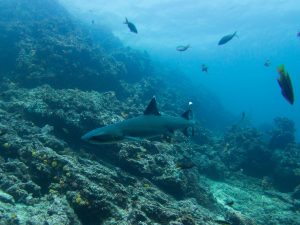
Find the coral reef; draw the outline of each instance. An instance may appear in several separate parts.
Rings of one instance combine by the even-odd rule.
[[[28,0],[24,1],[6,0],[0,3],[0,13],[3,17],[0,28],[0,59],[3,64],[0,71],[0,224],[82,224],[86,225],[101,224],[157,224],[184,225],[201,224],[205,225],[224,224],[238,225],[263,224],[299,224],[300,188],[300,147],[295,143],[293,122],[285,118],[276,118],[269,144],[264,140],[260,131],[251,127],[232,126],[224,135],[217,135],[211,128],[221,128],[232,121],[216,98],[204,89],[182,77],[181,73],[153,66],[148,54],[126,47],[106,29],[98,26],[93,34],[55,1]],[[194,100],[194,111],[196,115],[195,137],[186,137],[178,130],[170,140],[159,139],[152,141],[133,142],[96,146],[82,142],[80,138],[86,131],[141,114],[147,102],[154,94],[159,95],[159,104],[161,111],[173,115],[179,115],[186,110],[187,102]],[[182,158],[190,161],[192,166],[184,168],[177,165]],[[197,97],[193,96],[193,90],[197,90]]]
[[[84,98],[80,90],[54,90],[47,86],[34,89],[20,89],[10,84],[8,90],[3,95],[5,100],[1,102],[3,109],[0,114],[1,124],[1,167],[0,188],[4,193],[0,199],[4,204],[23,204],[42,208],[51,203],[49,199],[53,196],[58,196],[56,201],[64,201],[71,211],[64,211],[68,217],[56,223],[73,224],[69,221],[76,221],[85,224],[109,223],[113,221],[129,221],[133,224],[137,224],[139,220],[151,222],[164,223],[175,221],[195,220],[194,224],[204,224],[203,220],[213,220],[215,215],[202,209],[195,214],[189,209],[203,207],[213,209],[217,209],[211,194],[204,184],[198,181],[195,176],[180,170],[175,166],[176,154],[172,156],[178,149],[183,152],[179,144],[170,145],[158,142],[152,143],[145,143],[141,146],[133,143],[114,146],[105,146],[103,150],[90,146],[90,153],[75,151],[70,149],[75,139],[67,138],[63,141],[57,137],[65,137],[73,134],[61,131],[68,124],[73,127],[75,133],[82,129],[86,129],[91,122],[78,123],[82,121],[73,117],[71,112],[74,108],[74,113],[82,110],[80,106],[72,104],[69,100],[58,98],[58,93],[77,102],[76,96]],[[85,102],[85,107],[91,107],[92,112],[93,105],[98,107],[105,105],[106,100],[112,102],[113,97],[110,93],[102,95],[91,91],[85,98],[91,99],[94,94],[97,104],[90,100],[90,106]],[[55,220],[60,216],[59,210],[50,212],[53,219],[37,218],[46,221],[50,224],[55,224]],[[30,218],[30,214],[24,219],[18,219],[23,211],[17,211],[15,217],[23,224],[24,220],[34,222],[36,218]],[[59,110],[55,107],[60,104],[58,99],[62,102],[70,102]],[[186,204],[186,207],[178,208],[176,204]],[[9,218],[5,218],[0,222],[7,223]],[[122,109],[122,105],[116,104],[116,108]],[[22,98],[27,98],[28,102],[22,102]],[[56,100],[53,104],[49,99]],[[93,117],[86,115],[89,120]],[[196,200],[188,200],[192,197]],[[41,218],[44,212],[40,212]]]
[[[21,225],[27,222],[44,221],[50,224],[118,224],[122,223],[137,224],[205,224],[214,224],[218,221],[228,221],[232,224],[253,224],[257,221],[265,222],[269,217],[262,215],[258,220],[251,220],[253,211],[244,209],[242,201],[226,190],[227,197],[219,197],[220,181],[233,184],[251,178],[244,176],[237,178],[233,175],[241,173],[240,168],[244,168],[245,174],[254,175],[249,172],[253,169],[246,161],[251,159],[251,152],[255,151],[257,145],[263,145],[259,152],[267,148],[260,140],[258,131],[246,129],[242,132],[230,131],[222,141],[216,140],[205,130],[198,127],[198,132],[207,139],[203,144],[193,143],[178,132],[170,143],[161,141],[157,142],[125,143],[115,145],[91,146],[81,142],[79,138],[83,131],[91,129],[96,124],[105,124],[120,120],[137,113],[143,106],[130,99],[126,102],[119,101],[113,92],[103,93],[66,89],[58,91],[46,85],[32,89],[23,89],[10,82],[2,83],[0,141],[1,146],[0,157],[1,161],[0,168],[0,209],[5,212],[0,220],[5,225],[17,220]],[[184,157],[191,158],[197,167],[185,171],[175,166],[176,162]],[[254,194],[259,189],[272,189],[272,184],[268,185],[268,179],[263,178],[261,182],[257,179],[252,185]],[[291,197],[297,202],[293,206],[287,194],[283,198],[287,200],[280,207],[297,207],[298,191],[297,187]],[[274,217],[274,221],[282,221],[288,217],[292,222],[296,220],[287,213],[281,217]],[[250,193],[241,185],[240,198],[245,198]],[[58,202],[62,205],[55,210],[48,210]],[[277,194],[266,194],[266,198],[278,198]],[[27,210],[20,208],[13,210],[18,205],[28,206]],[[32,216],[35,211],[40,217]],[[235,156],[239,152],[241,160]],[[277,162],[281,160],[270,157]],[[291,152],[299,150],[295,147]],[[263,162],[257,161],[255,165]],[[231,161],[226,157],[232,157]]]
[[[269,147],[272,149],[282,149],[286,148],[289,144],[293,144],[295,141],[295,127],[294,122],[288,119],[289,118],[283,118],[279,117],[274,119],[274,123],[275,127],[271,132],[271,138],[269,142]]]
[[[42,3],[37,0],[31,0],[30,9],[28,1],[14,1],[7,1],[0,14],[5,15],[10,12],[15,12],[11,15],[7,16],[1,27],[3,35],[0,35],[0,41],[3,47],[8,54],[1,54],[0,59],[6,62],[1,74],[14,80],[26,87],[33,87],[43,84],[49,84],[54,87],[61,88],[75,88],[101,90],[101,91],[114,90],[121,93],[122,89],[120,85],[121,80],[131,77],[136,81],[142,78],[143,75],[149,75],[151,66],[149,58],[146,53],[141,53],[135,50],[122,47],[107,54],[103,47],[92,41],[92,38],[80,24],[80,22],[72,18],[64,8],[63,8],[55,1],[46,0]],[[113,39],[112,34],[109,38]]]
[[[272,156],[272,152],[266,145],[262,140],[260,132],[254,128],[248,128],[234,127],[229,129],[224,138],[222,145],[223,149],[221,150],[222,158],[226,164],[230,169],[234,171],[243,170],[247,174],[253,176],[262,177],[270,174],[272,170],[273,166]]]
[[[256,128],[239,128],[229,129],[221,145],[225,146],[221,152],[222,159],[230,170],[235,171],[240,170],[249,175],[262,178],[267,177],[275,187],[284,192],[291,192],[300,183],[299,168],[300,153],[299,148],[294,142],[294,131],[295,131],[293,122],[287,119],[277,118],[274,122],[279,128],[272,132],[271,145],[264,142],[261,134]]]

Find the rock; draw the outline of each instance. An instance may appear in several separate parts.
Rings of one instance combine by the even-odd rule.
[[[289,144],[293,144],[295,140],[295,125],[293,121],[286,118],[280,117],[278,117],[274,119],[275,128],[271,131],[271,138],[269,142],[269,147],[272,149],[282,149],[286,148]]]
[[[157,204],[153,203],[155,204],[149,204],[143,205],[141,206],[141,210],[150,218],[156,222],[160,223],[161,224],[166,224],[172,220],[176,219],[176,215],[170,212],[169,210],[157,205]]]
[[[300,200],[300,185],[296,186],[298,187],[295,187],[293,194],[292,192],[292,196],[295,200],[296,199]]]
[[[238,212],[234,211],[229,211],[227,215],[228,221],[233,225],[255,225],[256,223],[242,214]]]
[[[0,189],[0,202],[8,203],[13,204],[15,203],[14,198],[10,195],[4,192],[3,193]]]

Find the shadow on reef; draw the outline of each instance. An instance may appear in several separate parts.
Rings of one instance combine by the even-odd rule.
[[[269,143],[263,141],[262,134],[260,131],[254,128],[232,127],[227,133],[224,138],[222,154],[222,159],[231,170],[236,171],[241,170],[245,173],[251,176],[263,178],[268,177],[275,187],[282,191],[287,192],[293,191],[300,182],[299,164],[300,156],[299,146],[295,142],[295,130],[293,121],[286,118],[274,118],[274,128],[269,133],[270,136]]]

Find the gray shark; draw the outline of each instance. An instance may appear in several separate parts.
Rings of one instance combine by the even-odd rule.
[[[163,115],[158,111],[155,97],[153,97],[150,102],[143,114],[139,116],[132,118],[113,124],[98,128],[87,133],[81,137],[81,139],[90,143],[95,144],[110,144],[119,142],[130,141],[140,141],[151,138],[159,137],[163,135],[169,136],[174,133],[175,130],[181,130],[187,137],[188,133],[188,128],[192,127],[192,136],[194,133],[194,122],[191,108],[192,102],[189,103],[189,109],[182,114],[181,117],[177,117],[168,115]]]

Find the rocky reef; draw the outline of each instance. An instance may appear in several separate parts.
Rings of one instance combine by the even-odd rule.
[[[201,88],[196,97],[191,93],[198,88],[197,84],[190,85],[188,80],[179,81],[174,74],[173,80],[153,65],[147,53],[125,47],[110,33],[102,34],[110,37],[109,47],[97,43],[100,33],[90,35],[83,26],[55,1],[23,0],[1,1],[0,13],[3,17],[0,28],[0,59],[4,63],[0,70],[1,77],[0,86],[0,224],[79,224],[89,225],[98,224],[167,224],[171,225],[216,224],[246,225],[255,224],[299,224],[300,197],[300,146],[295,142],[293,122],[285,118],[276,118],[268,142],[262,136],[262,131],[252,127],[232,126],[223,135],[217,134],[208,126],[213,119],[223,126],[232,120],[215,98]],[[97,146],[82,142],[80,138],[85,132],[100,126],[117,122],[141,114],[153,94],[157,94],[159,107],[162,112],[172,115],[178,115],[186,109],[188,100],[194,99],[194,111],[204,119],[195,124],[195,137],[186,137],[178,130],[170,140],[161,139],[153,141],[132,142]],[[193,166],[186,168],[178,166],[182,160],[190,160]]]
[[[274,118],[274,128],[269,133],[270,137],[269,143],[262,140],[263,133],[254,128],[239,128],[229,129],[223,140],[224,149],[222,152],[222,159],[231,170],[234,171],[242,170],[245,174],[266,180],[281,191],[290,192],[294,190],[300,181],[299,172],[299,145],[296,144],[294,136],[295,130],[293,122],[286,118]]]
[[[29,0],[21,1],[14,0],[12,1],[4,1],[3,6],[0,11],[0,15],[5,18],[1,26],[1,33],[0,37],[1,47],[4,51],[0,56],[5,66],[1,68],[1,74],[19,83],[23,86],[32,87],[43,84],[49,84],[54,87],[59,88],[75,88],[101,90],[120,90],[120,81],[125,79],[135,81],[139,80],[143,75],[147,75],[151,70],[149,57],[135,50],[121,46],[107,54],[102,46],[92,41],[92,37],[85,30],[76,19],[73,18],[55,1],[44,0],[46,1]],[[114,42],[115,40],[111,34],[110,41]]]
[[[199,224],[216,224],[220,223],[247,224],[265,223],[268,219],[267,214],[258,218],[251,217],[255,206],[246,206],[243,201],[254,193],[265,196],[265,201],[275,203],[270,209],[274,214],[274,222],[282,221],[287,218],[296,224],[292,209],[298,210],[298,186],[292,195],[277,193],[271,179],[260,176],[251,180],[249,176],[258,175],[250,173],[252,167],[246,167],[247,158],[234,166],[234,157],[229,164],[228,154],[237,154],[238,150],[241,160],[261,144],[259,135],[250,129],[244,130],[244,139],[239,137],[240,132],[227,134],[222,140],[215,139],[209,131],[199,127],[198,131],[207,140],[200,144],[193,143],[178,132],[171,143],[159,141],[98,146],[89,145],[81,142],[79,138],[83,131],[91,129],[96,124],[106,124],[121,120],[135,114],[143,108],[142,104],[137,106],[134,101],[120,102],[113,92],[104,93],[80,91],[71,89],[57,90],[47,86],[30,89],[19,88],[14,83],[8,82],[2,84],[0,142],[1,146],[0,209],[3,213],[0,220],[4,224],[18,223],[23,224],[29,223],[37,224],[41,221],[50,224]],[[192,158],[197,167],[186,170],[177,167],[176,162],[184,157]],[[285,209],[285,216],[281,215],[281,208],[290,207],[291,211]],[[266,144],[258,150],[265,152]],[[234,188],[239,182],[239,193]],[[253,161],[255,166],[263,163]],[[245,167],[244,172],[238,169]],[[251,145],[246,142],[250,138]],[[110,107],[106,107],[109,101]],[[97,112],[101,112],[97,117]]]
[[[3,204],[3,210],[9,209],[0,220],[7,224],[11,221],[16,221],[21,224],[29,223],[36,224],[40,221],[44,221],[50,224],[97,224],[101,223],[110,224],[118,224],[125,221],[132,224],[156,222],[162,224],[174,222],[189,221],[190,224],[212,224],[215,217],[208,209],[219,210],[215,200],[205,184],[205,178],[201,183],[195,174],[179,170],[175,165],[176,159],[174,152],[179,150],[183,152],[179,144],[172,145],[165,143],[123,144],[98,148],[91,146],[86,149],[85,145],[72,143],[73,139],[65,137],[73,135],[82,128],[87,129],[91,121],[88,115],[78,115],[86,117],[85,123],[72,117],[70,111],[81,107],[75,105],[76,97],[85,98],[83,92],[71,90],[56,91],[47,86],[34,89],[16,89],[10,84],[9,90],[2,93],[6,101],[1,101],[2,105],[1,118],[1,168],[0,187],[3,195],[0,199]],[[84,103],[85,107],[98,107],[106,101],[119,102],[110,94],[101,94],[94,92],[85,93],[87,99],[93,96],[96,102]],[[74,102],[59,111],[53,106],[59,103],[51,104],[50,100],[65,102],[64,98],[56,98],[59,93],[67,98],[72,97]],[[27,215],[23,217],[23,211],[19,210],[14,213],[13,208],[19,204],[30,206],[26,211]],[[20,101],[25,95],[29,97],[27,102]],[[109,117],[109,122],[120,119]],[[121,112],[123,106],[116,104]],[[30,217],[37,212],[39,217]],[[60,204],[59,209],[54,206]],[[30,118],[40,118],[35,120]]]
[[[288,148],[289,144],[294,144],[295,140],[295,127],[294,122],[288,119],[289,118],[283,118],[279,117],[274,119],[274,124],[275,126],[273,130],[271,130],[271,137],[269,143],[269,148],[274,149],[281,149]]]

